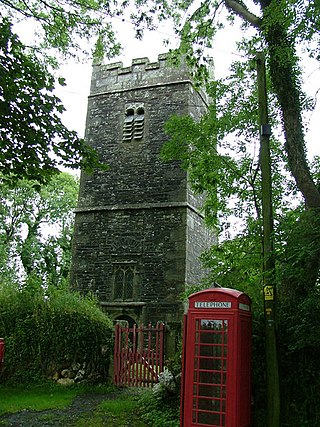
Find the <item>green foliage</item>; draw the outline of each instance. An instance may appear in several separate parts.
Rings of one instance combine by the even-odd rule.
[[[2,251],[0,261],[0,277],[4,280],[9,273],[13,277],[19,277],[35,275],[47,283],[58,284],[68,276],[71,253],[71,240],[73,228],[73,210],[76,205],[78,190],[78,180],[68,173],[59,173],[53,177],[47,185],[41,185],[36,181],[18,180],[14,188],[2,183],[0,191],[0,239]]]
[[[65,110],[60,101],[53,93],[55,81],[44,64],[27,50],[16,35],[12,33],[12,25],[6,18],[0,22],[0,111],[1,118],[0,127],[0,165],[1,181],[14,185],[18,179],[25,178],[31,180],[36,180],[41,183],[46,182],[57,172],[60,166],[75,168],[83,167],[88,169],[98,165],[96,153],[73,131],[69,131],[63,124],[61,120],[61,113]]]
[[[1,15],[8,18],[16,22],[23,20],[30,23],[36,35],[37,51],[43,52],[44,50],[55,49],[65,55],[74,55],[79,49],[83,50],[83,44],[90,39],[94,39],[99,38],[99,45],[103,44],[103,52],[100,51],[100,46],[96,51],[97,54],[105,54],[110,58],[119,52],[120,46],[116,41],[113,29],[110,22],[110,18],[113,14],[120,13],[125,4],[118,5],[117,2],[111,2],[104,0],[79,0],[76,2],[69,0],[58,3],[52,0],[44,2],[37,0],[30,1],[26,4],[18,0],[1,2]],[[80,47],[80,41],[82,41],[82,47]]]
[[[257,309],[261,310],[262,294],[262,279],[261,264],[262,260],[260,235],[254,233],[244,236],[239,236],[232,239],[223,241],[219,244],[215,245],[203,255],[204,265],[210,268],[210,273],[207,279],[207,286],[211,283],[216,283],[223,287],[230,288],[235,288],[244,292],[250,296],[253,302],[254,306],[253,310]]]
[[[179,418],[180,413],[178,400],[170,399],[160,399],[156,396],[150,390],[146,390],[141,396],[139,400],[139,412],[141,417],[148,425],[156,427],[179,427],[180,423]]]
[[[15,381],[33,380],[45,376],[52,375],[62,369],[70,367],[74,363],[86,363],[86,371],[92,373],[99,374],[102,378],[106,378],[113,343],[112,336],[113,327],[111,322],[97,306],[96,300],[90,296],[82,298],[79,294],[55,287],[50,287],[45,291],[29,282],[25,287],[19,288],[12,285],[1,285],[0,292],[0,335],[5,338],[6,346],[5,368],[2,373],[3,377]]]
[[[190,183],[195,193],[204,193],[206,197],[203,209],[207,223],[215,226],[225,239],[237,234],[256,235],[256,243],[261,230],[261,177],[259,161],[258,106],[254,70],[251,62],[247,63],[234,62],[229,77],[211,83],[208,88],[213,103],[206,114],[197,123],[190,117],[173,116],[167,123],[165,128],[171,139],[163,147],[162,156],[165,160],[172,159],[180,160],[183,168],[187,170]],[[276,221],[279,221],[283,211],[292,208],[290,196],[297,193],[292,180],[285,171],[286,164],[281,141],[275,136],[271,139],[272,155],[272,167],[274,187],[274,207]],[[275,126],[279,123],[274,98],[270,99],[271,121]]]
[[[318,329],[320,318],[319,290],[320,268],[320,219],[319,210],[309,210],[304,212],[294,215],[286,221],[286,227],[282,227],[286,243],[280,258],[281,262],[281,286],[279,286],[279,337],[280,361],[282,376],[282,393],[285,398],[283,402],[287,422],[291,426],[314,426],[320,423],[320,413],[315,409],[320,396],[320,380],[318,355],[320,351],[320,343]]]

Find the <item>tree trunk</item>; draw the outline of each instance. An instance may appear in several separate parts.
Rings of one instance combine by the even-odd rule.
[[[263,7],[264,13],[261,28],[269,49],[269,66],[271,81],[279,101],[281,107],[282,117],[285,135],[285,146],[289,167],[299,189],[304,197],[307,208],[320,208],[320,193],[311,175],[306,156],[304,133],[301,113],[302,111],[302,95],[299,77],[300,73],[296,54],[294,44],[290,37],[284,24],[283,16],[277,13],[278,10],[269,11],[269,8]],[[277,21],[274,20],[277,14]],[[270,17],[272,11],[272,20]]]

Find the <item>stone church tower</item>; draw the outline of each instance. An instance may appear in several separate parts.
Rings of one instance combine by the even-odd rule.
[[[157,62],[151,63],[145,58],[133,60],[131,67],[123,68],[122,63],[94,66],[87,114],[86,139],[99,153],[101,160],[109,165],[108,171],[97,170],[91,175],[81,174],[79,201],[76,211],[71,280],[74,287],[84,292],[91,291],[97,294],[103,307],[113,319],[126,319],[130,322],[142,323],[164,321],[173,328],[180,326],[183,313],[183,305],[179,296],[188,284],[197,284],[203,275],[198,257],[212,242],[212,237],[204,227],[200,200],[195,197],[188,186],[187,175],[179,166],[178,162],[162,162],[159,157],[162,145],[168,138],[163,129],[165,123],[172,114],[190,114],[197,119],[207,110],[207,99],[204,93],[195,90],[186,66],[170,68],[166,63],[165,55],[160,55]]]

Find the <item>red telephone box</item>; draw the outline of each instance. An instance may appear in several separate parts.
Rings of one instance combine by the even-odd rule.
[[[243,293],[236,290],[223,288],[213,288],[193,294],[189,298],[189,307],[184,319],[184,331],[182,373],[181,412],[181,427],[249,427],[251,420],[251,336],[252,332],[251,301],[249,297]]]

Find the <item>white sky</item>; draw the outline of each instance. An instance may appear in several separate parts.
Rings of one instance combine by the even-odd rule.
[[[66,78],[67,86],[57,90],[57,94],[63,102],[66,109],[63,118],[64,122],[69,128],[77,131],[80,136],[84,135],[87,104],[87,98],[89,94],[91,73],[91,64],[87,63],[76,63],[71,61],[64,66],[60,70],[61,75]],[[133,58],[147,57],[152,61],[156,61],[158,54],[166,52],[170,46],[172,49],[178,46],[179,40],[172,35],[172,31],[168,25],[154,32],[146,32],[144,39],[140,42],[134,38],[134,34],[126,22],[117,21],[119,39],[124,47],[122,54],[108,62],[115,62],[122,61],[126,67],[130,65]],[[227,74],[228,68],[232,60],[239,59],[235,46],[235,40],[240,33],[232,26],[230,30],[225,30],[217,35],[214,49],[209,49],[208,54],[214,58],[215,76],[218,78]],[[320,134],[320,100],[314,111],[308,115],[309,131],[306,138],[308,151],[310,159],[315,154],[320,155],[319,132]],[[309,62],[305,62],[306,73],[304,82],[308,95],[314,96],[320,86],[320,72],[319,65]],[[169,47],[163,46],[163,39],[168,38],[170,42]]]

